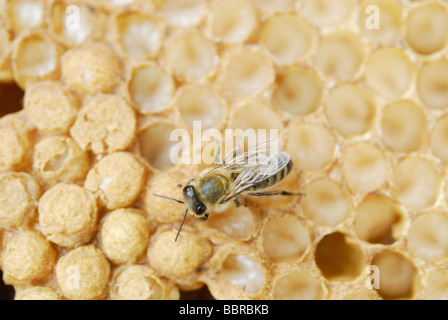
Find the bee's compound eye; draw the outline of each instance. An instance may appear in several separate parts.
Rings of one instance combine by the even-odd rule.
[[[203,215],[206,211],[206,209],[205,205],[199,202],[196,202],[195,205],[195,211],[197,215]]]

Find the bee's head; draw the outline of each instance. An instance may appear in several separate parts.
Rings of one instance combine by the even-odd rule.
[[[190,211],[193,212],[194,216],[201,219],[206,220],[208,217],[209,213],[206,206],[197,198],[195,191],[193,186],[189,185],[188,185],[183,188],[183,194],[184,200]]]

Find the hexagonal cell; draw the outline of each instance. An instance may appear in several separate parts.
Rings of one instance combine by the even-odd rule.
[[[376,105],[373,94],[369,91],[356,85],[346,83],[333,88],[327,96],[325,111],[326,116],[331,126],[337,131],[344,136],[360,135],[365,133],[371,128],[376,112]]]
[[[426,292],[425,293],[424,298],[430,300],[444,300],[448,299],[448,272],[444,270],[438,270],[430,272],[427,282]]]
[[[59,76],[60,68],[59,63],[60,57],[60,47],[53,41],[51,37],[44,33],[26,34],[20,38],[16,38],[14,44],[12,53],[14,78],[19,85],[23,88],[29,83],[46,79],[55,79]]]
[[[307,19],[308,18],[310,22],[320,27],[325,27],[339,25],[344,23],[348,18],[355,8],[356,2],[355,0],[339,0],[338,2],[331,0],[303,0],[303,13]]]
[[[315,65],[325,74],[338,80],[347,80],[354,76],[360,67],[364,59],[365,52],[364,51],[363,44],[360,37],[353,33],[345,31],[338,31],[321,36],[314,58]]]
[[[439,158],[444,163],[448,162],[448,116],[443,116],[437,120],[430,134],[430,147],[433,155]]]
[[[281,300],[314,300],[321,299],[323,295],[323,291],[321,282],[316,277],[311,274],[307,272],[293,272],[295,273],[290,273],[278,279],[274,284],[274,299]]]
[[[170,25],[178,27],[190,27],[196,25],[201,22],[203,17],[206,12],[206,0],[157,0],[155,2],[156,8],[160,10]]]
[[[383,112],[383,117],[381,123],[381,127],[383,139],[387,146],[398,152],[410,152],[418,150],[424,142],[427,136],[427,123],[426,116],[422,108],[411,100],[403,100],[394,102],[386,107]]]
[[[309,124],[302,124],[292,125],[291,123],[290,128],[288,141],[286,145],[286,149],[297,167],[304,170],[320,170],[327,166],[333,159],[336,145],[333,137],[327,128]]]
[[[377,266],[380,277],[380,282],[378,292],[383,299],[411,299],[420,286],[420,279],[418,271],[413,262],[403,255],[401,253],[389,250],[385,250],[375,255],[372,261],[372,265]]]
[[[277,74],[274,90],[272,96],[273,103],[280,109],[295,115],[305,115],[316,111],[320,104],[323,91],[323,85],[322,81],[314,70],[311,68],[299,66],[293,66],[282,71]]]
[[[167,51],[167,61],[170,68],[178,80],[183,81],[197,81],[213,73],[214,69],[218,62],[216,45],[213,41],[198,33],[194,33],[184,35],[175,40]]]
[[[103,37],[106,23],[106,15],[100,10],[92,10],[93,7],[85,3],[79,3],[75,1],[62,1],[58,0],[51,3],[50,11],[51,9],[49,26],[52,31],[62,42],[68,46],[76,46],[92,38],[99,39]]]
[[[252,235],[254,231],[255,221],[251,211],[246,207],[237,207],[233,206],[223,212],[211,214],[207,222],[208,225],[225,234],[229,237],[233,239],[244,240],[248,239]]]
[[[193,127],[193,121],[201,121],[201,127],[205,129],[217,126],[223,122],[226,116],[227,104],[224,98],[217,92],[206,86],[195,86],[187,86],[180,90],[175,103],[179,109],[182,118],[187,125],[192,129]]]
[[[231,283],[240,288],[247,293],[256,293],[262,289],[265,285],[266,277],[266,271],[262,265],[253,259],[243,255],[233,254],[229,254],[221,266],[221,274]]]
[[[228,127],[235,129],[234,135],[238,136],[238,131],[243,129],[242,135],[244,135],[247,130],[254,131],[257,140],[257,144],[260,144],[270,140],[274,140],[271,134],[271,130],[275,131],[275,135],[278,139],[283,128],[283,124],[279,115],[271,108],[266,104],[255,101],[254,102],[250,102],[238,108],[231,117]]]
[[[448,225],[448,216],[444,213],[439,213],[434,212],[420,215],[413,220],[408,232],[408,241],[407,243],[410,253],[417,257],[427,261],[433,261],[446,258],[448,254],[448,236],[446,232]]]
[[[365,72],[367,84],[383,97],[390,100],[399,98],[401,96],[406,92],[410,85],[413,78],[414,67],[409,58],[403,50],[395,47],[383,47],[373,52],[368,59]]]
[[[27,29],[34,28],[39,26],[43,23],[44,19],[45,5],[44,1],[40,0],[36,1],[24,0],[14,0],[9,2],[7,12],[8,18],[14,31],[18,33],[22,30]]]
[[[421,157],[409,157],[404,159],[395,167],[392,179],[394,190],[398,201],[402,203],[407,208],[411,210],[421,210],[429,207],[434,204],[437,198],[441,182],[441,178],[439,170],[431,160]]]
[[[291,64],[298,61],[307,55],[311,47],[314,36],[314,31],[305,19],[302,18],[296,14],[286,13],[275,15],[268,19],[261,31],[261,42],[277,63],[282,64]]]
[[[365,0],[361,2],[359,9],[359,15],[358,22],[360,30],[363,35],[364,36],[372,41],[383,44],[392,44],[401,35],[403,10],[400,2],[396,0]]]
[[[252,5],[250,1],[244,0],[220,0],[214,2],[210,12],[208,24],[209,24],[210,34],[217,40],[226,43],[241,43],[246,41],[254,31],[258,23],[256,13],[256,8]]]
[[[130,96],[139,111],[143,113],[158,112],[165,110],[170,104],[175,87],[172,77],[160,67],[155,65],[143,65],[133,70],[128,86]]]
[[[325,278],[332,281],[351,281],[359,276],[365,268],[365,257],[363,252],[359,246],[351,241],[345,234],[338,232],[334,232],[323,237],[316,246],[315,259],[317,265]]]
[[[445,109],[448,105],[448,94],[446,89],[448,86],[448,59],[444,58],[436,60],[428,61],[421,66],[418,73],[416,87],[417,85],[417,91],[423,104],[429,108],[434,109]]]
[[[262,53],[258,51],[253,51],[249,49],[244,49],[231,55],[224,64],[224,69],[222,72],[222,91],[225,96],[230,98],[241,99],[257,95],[268,87],[275,80],[275,73],[273,63]]]
[[[356,217],[354,224],[354,228],[356,233],[360,239],[372,243],[391,244],[397,240],[401,235],[404,219],[403,214],[397,205],[397,204],[387,197],[376,194],[370,194],[364,198],[357,208]]]
[[[125,52],[136,57],[150,58],[156,56],[160,49],[163,41],[163,28],[158,20],[152,17],[136,12],[127,12],[127,13],[119,15],[115,18],[115,22],[118,35],[118,40]]]
[[[176,162],[171,153],[172,149],[177,143],[170,140],[171,132],[176,129],[176,126],[163,122],[157,122],[142,129],[138,134],[138,139],[142,156],[147,159],[152,166],[157,169],[161,169],[173,166]]]
[[[359,144],[348,147],[345,151],[342,157],[342,165],[345,177],[351,190],[354,192],[370,192],[377,189],[385,183],[390,174],[390,165],[383,151],[376,147],[366,143],[359,143]]]
[[[340,188],[338,184],[326,178],[322,178],[311,182],[305,187],[304,192],[306,194],[301,203],[302,208],[305,216],[311,219],[318,224],[325,225],[335,225],[341,222],[346,218],[347,218],[350,212],[350,203],[347,194]]]
[[[276,262],[296,261],[304,254],[310,242],[310,237],[307,230],[296,216],[281,216],[279,217],[275,217],[267,222],[262,231],[263,247],[265,252],[270,258]]]
[[[414,8],[409,12],[406,23],[406,39],[408,43],[415,52],[422,54],[431,54],[441,49],[446,45],[448,38],[448,11],[444,5],[436,3],[425,3]]]

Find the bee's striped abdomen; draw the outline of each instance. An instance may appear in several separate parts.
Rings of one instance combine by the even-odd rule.
[[[263,180],[251,187],[250,190],[254,191],[258,190],[262,190],[270,187],[278,183],[286,177],[291,170],[293,164],[291,160],[290,159],[286,166],[275,174],[270,176],[266,176],[266,179]]]

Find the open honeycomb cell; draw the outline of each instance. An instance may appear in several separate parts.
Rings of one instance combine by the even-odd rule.
[[[448,49],[448,1],[377,0],[0,0],[0,267],[4,282],[14,287],[16,300],[67,299],[153,300],[197,298],[266,300],[327,299],[447,299],[448,295]],[[212,211],[206,221],[194,217],[186,207],[183,188],[202,172],[225,160],[228,153],[276,138],[293,163],[288,175],[270,190],[286,190],[295,194],[262,196],[242,194],[219,212]],[[252,132],[258,141],[248,141]]]

